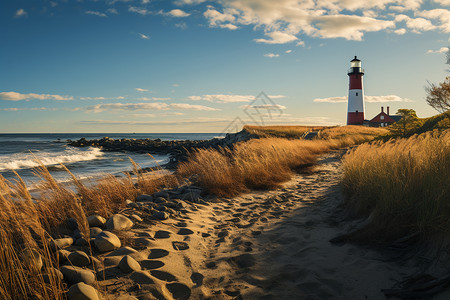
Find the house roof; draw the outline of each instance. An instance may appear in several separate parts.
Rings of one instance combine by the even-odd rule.
[[[396,122],[396,121],[384,112],[381,112],[369,121],[372,123],[391,123]],[[383,116],[383,119],[380,118]]]

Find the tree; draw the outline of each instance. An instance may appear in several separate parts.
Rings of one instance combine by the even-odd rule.
[[[436,85],[432,83],[428,83],[428,85],[425,89],[427,93],[426,102],[432,107],[439,112],[443,113],[450,110],[450,77],[446,77],[445,81]],[[450,65],[450,46],[447,51],[446,58],[446,63]],[[448,71],[450,72],[450,68]]]
[[[402,118],[397,122],[392,125],[391,124],[390,130],[395,134],[401,136],[407,136],[414,133],[414,130],[420,126],[420,120],[417,116],[415,110],[411,109],[399,109],[396,114],[401,116]]]
[[[430,82],[428,87],[426,87],[427,94],[426,101],[429,105],[438,111],[438,112],[443,113],[450,110],[450,77],[446,77],[445,81],[436,85]]]

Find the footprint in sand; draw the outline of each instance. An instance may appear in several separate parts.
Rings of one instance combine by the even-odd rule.
[[[157,239],[165,239],[170,238],[171,233],[168,231],[160,230],[156,232],[154,236]]]
[[[166,256],[170,253],[167,250],[163,249],[153,249],[149,250],[151,251],[148,257],[148,259],[152,259],[161,258]]]
[[[184,242],[174,241],[173,240],[172,245],[175,250],[185,250],[189,249],[189,245],[186,243]]]
[[[194,233],[193,231],[187,228],[181,228],[178,232],[177,234],[180,235],[190,235]]]
[[[165,265],[164,262],[156,260],[144,260],[140,262],[141,266],[145,269],[147,269],[151,270],[160,268],[164,266]]]
[[[160,280],[168,282],[172,282],[177,280],[177,278],[173,275],[171,273],[159,270],[151,270],[150,273],[152,276]]]
[[[191,295],[191,291],[190,288],[183,284],[179,283],[171,283],[166,285],[167,289],[172,293],[174,299],[179,300],[185,300],[189,299]]]
[[[190,278],[191,278],[192,282],[196,285],[193,287],[198,287],[202,285],[203,284],[204,276],[200,273],[196,272],[192,274]]]

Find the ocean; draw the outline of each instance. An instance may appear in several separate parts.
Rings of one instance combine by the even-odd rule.
[[[36,158],[46,165],[55,179],[61,182],[70,181],[69,175],[59,165],[64,164],[71,172],[81,179],[96,177],[102,174],[113,174],[118,175],[125,171],[131,171],[132,167],[129,158],[131,158],[143,168],[166,164],[169,160],[168,155],[153,155],[155,159],[151,159],[148,155],[144,154],[111,152],[103,152],[99,149],[91,147],[79,148],[68,146],[66,140],[77,140],[83,137],[87,139],[98,139],[105,137],[116,139],[124,138],[145,139],[145,138],[167,140],[207,140],[220,136],[220,134],[210,133],[188,133],[110,134],[77,133],[73,134],[0,134],[0,174],[8,180],[13,180],[17,178],[13,171],[17,172],[30,188],[40,180],[33,173],[33,167],[37,166]]]

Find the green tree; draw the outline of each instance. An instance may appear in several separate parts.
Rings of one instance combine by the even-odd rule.
[[[428,85],[425,89],[427,93],[426,102],[432,107],[439,112],[443,113],[450,110],[450,77],[446,77],[444,82],[438,84],[428,83]],[[446,63],[450,65],[450,46],[447,51],[446,58]],[[450,69],[447,70],[450,72]]]
[[[396,114],[401,116],[402,118],[397,122],[393,124],[390,128],[391,131],[396,135],[405,137],[406,136],[413,134],[416,129],[421,126],[421,122],[416,113],[415,110],[411,109],[399,109]]]

